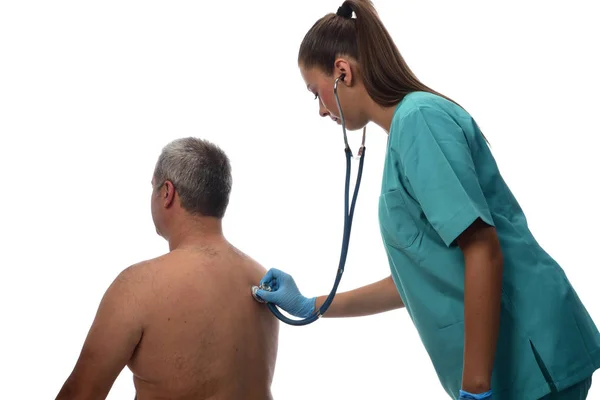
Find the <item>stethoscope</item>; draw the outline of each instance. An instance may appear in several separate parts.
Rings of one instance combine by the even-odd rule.
[[[334,94],[340,115],[345,145],[346,163],[345,196],[345,204],[344,227],[341,254],[338,268],[334,284],[328,296],[319,309],[314,312],[314,314],[307,318],[299,320],[293,320],[283,315],[275,305],[271,303],[267,303],[269,310],[280,320],[288,324],[297,326],[310,324],[320,318],[327,311],[333,300],[344,271],[349,245],[350,234],[355,206],[361,180],[364,161],[365,148],[366,126],[363,129],[362,143],[358,152],[359,164],[355,187],[351,205],[349,205],[349,193],[352,152],[348,143],[345,120],[337,92],[338,84],[339,80],[344,80],[346,74],[342,74],[334,81]],[[266,303],[255,294],[258,289],[271,291],[271,288],[266,285],[252,286],[252,296],[259,302]]]

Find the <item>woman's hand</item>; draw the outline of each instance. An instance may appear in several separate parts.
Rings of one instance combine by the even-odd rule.
[[[301,294],[292,276],[282,271],[275,269],[270,269],[260,281],[260,286],[270,288],[270,291],[259,288],[256,292],[256,296],[265,301],[276,305],[285,311],[297,317],[306,318],[312,315],[315,311],[315,305],[316,297],[308,298]]]

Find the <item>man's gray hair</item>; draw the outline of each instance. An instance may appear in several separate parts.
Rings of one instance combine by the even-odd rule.
[[[192,137],[176,139],[164,147],[155,167],[154,175],[155,189],[160,188],[167,181],[171,181],[180,198],[181,206],[187,211],[192,214],[219,218],[223,218],[228,205],[232,182],[230,162],[226,154],[217,146],[205,140]]]

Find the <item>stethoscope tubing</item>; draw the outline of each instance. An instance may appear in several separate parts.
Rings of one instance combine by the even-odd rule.
[[[271,303],[267,303],[268,308],[278,319],[287,324],[297,326],[307,325],[315,321],[325,314],[333,301],[343,274],[348,252],[354,212],[362,176],[365,152],[365,142],[366,128],[363,129],[363,134],[362,143],[358,155],[360,158],[356,181],[351,203],[349,200],[352,151],[349,146],[347,138],[345,120],[337,91],[339,80],[343,80],[345,75],[343,74],[335,80],[334,87],[334,93],[340,116],[344,138],[346,161],[345,195],[344,198],[344,224],[342,246],[338,268],[333,286],[329,294],[321,307],[310,316],[306,318],[298,320],[292,319],[287,317],[281,313],[275,304]]]

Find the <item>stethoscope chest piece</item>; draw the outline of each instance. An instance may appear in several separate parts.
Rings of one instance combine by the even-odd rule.
[[[259,297],[258,298],[257,292],[259,289],[262,290],[271,292],[272,290],[268,285],[262,284],[259,286],[252,286],[252,295],[257,302],[262,303],[266,303],[266,301],[265,301]]]

